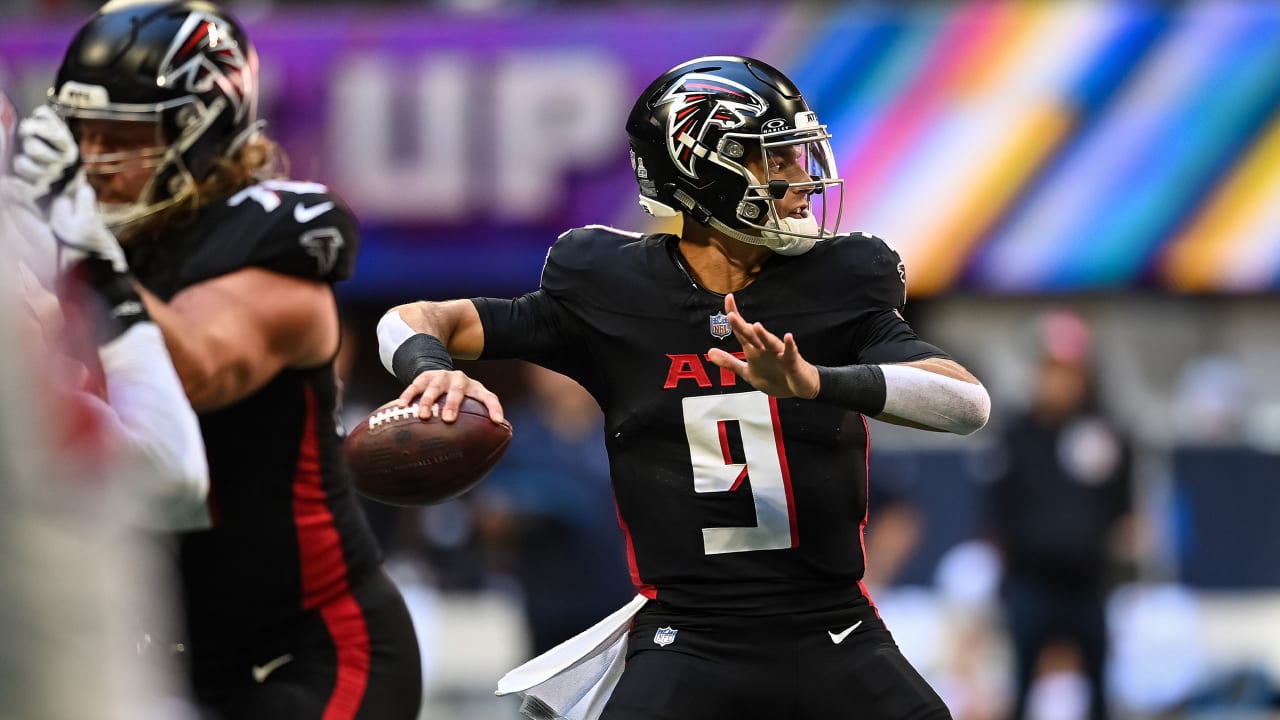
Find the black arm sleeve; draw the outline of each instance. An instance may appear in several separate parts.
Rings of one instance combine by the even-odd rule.
[[[513,299],[475,298],[471,300],[481,319],[484,335],[483,359],[520,359],[532,362],[581,381],[586,367],[578,319],[560,302],[542,289]]]
[[[931,358],[951,359],[949,355],[937,347],[920,339],[908,323],[903,319],[897,310],[886,308],[867,321],[865,339],[860,350],[858,362],[870,364],[897,363],[909,362]]]

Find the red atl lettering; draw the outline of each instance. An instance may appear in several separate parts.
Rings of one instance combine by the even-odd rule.
[[[695,354],[668,354],[671,364],[664,385],[664,389],[672,389],[677,387],[679,382],[683,380],[692,380],[701,388],[712,387],[712,382],[708,374],[708,368],[716,368],[714,364],[709,362],[708,356]],[[719,387],[732,387],[736,385],[737,376],[730,369],[719,368]],[[739,359],[745,359],[744,353],[740,352],[730,353]]]
[[[668,354],[667,356],[672,362],[663,389],[676,388],[679,381],[689,379],[695,381],[699,387],[711,387],[711,382],[697,354]]]

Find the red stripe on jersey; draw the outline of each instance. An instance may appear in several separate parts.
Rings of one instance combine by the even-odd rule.
[[[323,483],[316,426],[316,413],[314,392],[308,385],[305,389],[306,409],[305,424],[297,461],[293,490],[293,512],[298,541],[302,588],[302,604],[304,609],[317,609],[348,592],[347,568],[335,522],[327,503],[327,496]]]
[[[776,448],[787,501],[792,548],[798,547],[799,543],[797,517],[793,491],[777,405],[777,399],[769,396],[769,402],[772,426],[774,431]]]
[[[657,599],[657,589],[653,586],[643,582],[640,576],[631,533],[627,524],[620,512],[615,499],[615,512],[618,518],[619,525],[624,534],[630,574],[633,584],[641,595],[651,599]]]
[[[328,505],[322,477],[316,422],[316,403],[312,387],[305,386],[306,415],[293,486],[293,513],[298,540],[303,609],[319,610],[336,648],[338,675],[323,716],[324,720],[347,720],[355,717],[366,689],[370,667],[370,642],[363,612],[349,589],[347,565],[334,519]]]

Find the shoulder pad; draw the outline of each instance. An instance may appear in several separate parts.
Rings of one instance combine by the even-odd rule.
[[[849,288],[859,302],[900,310],[906,303],[906,273],[905,266],[898,252],[883,239],[869,234],[855,232],[833,238],[817,244],[814,249],[830,255],[823,262],[837,269],[845,279],[839,286]]]
[[[608,278],[604,276],[631,272],[620,252],[623,248],[643,240],[643,235],[598,225],[593,225],[567,231],[561,235],[549,250],[542,274],[541,286],[553,295],[563,295],[575,288],[581,290],[584,284],[578,281],[589,274],[593,281],[591,287],[609,287]]]
[[[348,207],[324,186],[316,183],[267,181],[243,190],[227,200],[230,216],[242,221],[228,223],[244,229],[238,242],[243,243],[241,267],[253,266],[292,276],[329,282],[344,280],[353,273],[359,238],[357,222]]]

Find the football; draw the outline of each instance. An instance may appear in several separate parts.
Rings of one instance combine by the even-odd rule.
[[[418,404],[401,407],[389,402],[373,412],[351,431],[345,441],[346,454],[357,491],[374,500],[398,506],[421,506],[439,503],[460,496],[480,483],[506,451],[512,436],[512,427],[506,423],[498,424],[490,420],[487,408],[477,400],[465,397],[455,423],[445,423],[437,417],[418,418]]]

